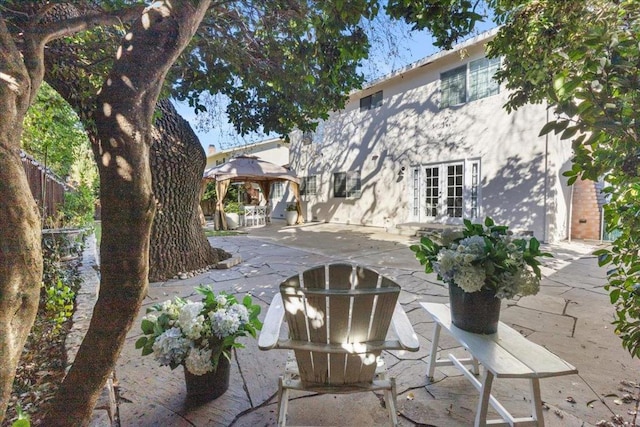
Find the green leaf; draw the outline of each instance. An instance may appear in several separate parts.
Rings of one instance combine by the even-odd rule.
[[[148,338],[146,337],[140,337],[135,343],[135,347],[136,349],[140,349],[144,347],[147,343]]]
[[[154,332],[155,323],[147,319],[143,319],[141,323],[141,328],[144,334],[149,335],[153,334]]]
[[[615,304],[618,300],[620,296],[620,289],[613,289],[610,293],[610,300],[611,304]]]
[[[538,240],[534,237],[533,236],[530,240],[529,245],[530,251],[535,254],[539,252],[540,244]]]
[[[543,136],[549,133],[554,130],[555,130],[556,126],[556,121],[551,121],[547,123],[546,123],[540,131],[539,135],[537,136]]]
[[[578,132],[579,128],[578,126],[573,126],[566,128],[566,129],[559,138],[562,140],[570,139],[571,138]]]

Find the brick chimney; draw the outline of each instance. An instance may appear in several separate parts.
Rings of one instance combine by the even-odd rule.
[[[208,151],[207,155],[209,156],[214,154],[216,153],[216,149],[214,145],[208,145]]]

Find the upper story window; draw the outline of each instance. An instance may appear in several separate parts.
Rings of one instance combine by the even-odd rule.
[[[324,134],[325,120],[319,120],[314,131],[304,131],[302,134],[302,145],[309,145],[313,143],[321,144],[323,142]]]
[[[315,195],[317,192],[316,176],[302,177],[300,188],[300,195]]]
[[[465,65],[448,71],[441,74],[441,108],[445,108],[453,105],[457,105],[466,102],[466,72],[467,66]]]
[[[342,172],[334,173],[334,197],[339,198],[358,198],[361,194],[361,188],[360,171],[350,171],[348,172]]]
[[[499,93],[499,84],[493,77],[500,67],[500,58],[481,58],[464,65],[448,71],[441,74],[441,108],[445,108],[461,104],[493,95]]]
[[[360,111],[365,111],[373,109],[382,106],[383,92],[379,91],[371,95],[361,98],[360,99]]]

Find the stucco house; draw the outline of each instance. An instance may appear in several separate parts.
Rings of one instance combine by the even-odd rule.
[[[463,219],[480,220],[487,216],[518,231],[531,233],[541,240],[551,242],[567,238],[570,229],[571,191],[561,173],[570,167],[571,145],[554,135],[538,136],[551,113],[544,104],[529,105],[509,114],[503,107],[510,93],[491,78],[500,65],[500,60],[485,58],[485,44],[496,34],[493,30],[462,43],[453,49],[435,54],[369,84],[361,90],[351,93],[344,109],[332,113],[312,135],[295,132],[291,135],[290,166],[302,180],[301,190],[305,220],[377,226],[391,231],[462,224]]]

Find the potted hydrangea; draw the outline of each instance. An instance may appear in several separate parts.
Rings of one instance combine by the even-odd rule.
[[[474,224],[464,219],[465,228],[459,233],[441,234],[439,243],[437,238],[422,237],[419,245],[414,245],[410,248],[428,273],[437,272],[438,278],[449,284],[450,302],[453,324],[463,329],[478,333],[494,333],[497,329],[501,299],[537,294],[541,276],[539,257],[553,256],[540,250],[540,242],[534,237],[526,238],[514,236],[507,226],[496,225],[492,219],[487,217],[484,224]]]
[[[229,364],[232,348],[244,348],[243,344],[235,340],[240,337],[249,335],[255,338],[262,325],[258,318],[260,306],[252,304],[252,298],[247,295],[240,303],[233,295],[222,292],[216,295],[209,286],[200,286],[195,289],[203,297],[201,301],[195,302],[178,297],[153,306],[149,308],[141,323],[144,336],[137,340],[135,347],[142,350],[142,356],[152,354],[161,366],[168,366],[173,369],[180,365],[184,365],[184,370],[188,396],[200,400],[209,400],[217,398],[227,390],[229,382]]]

